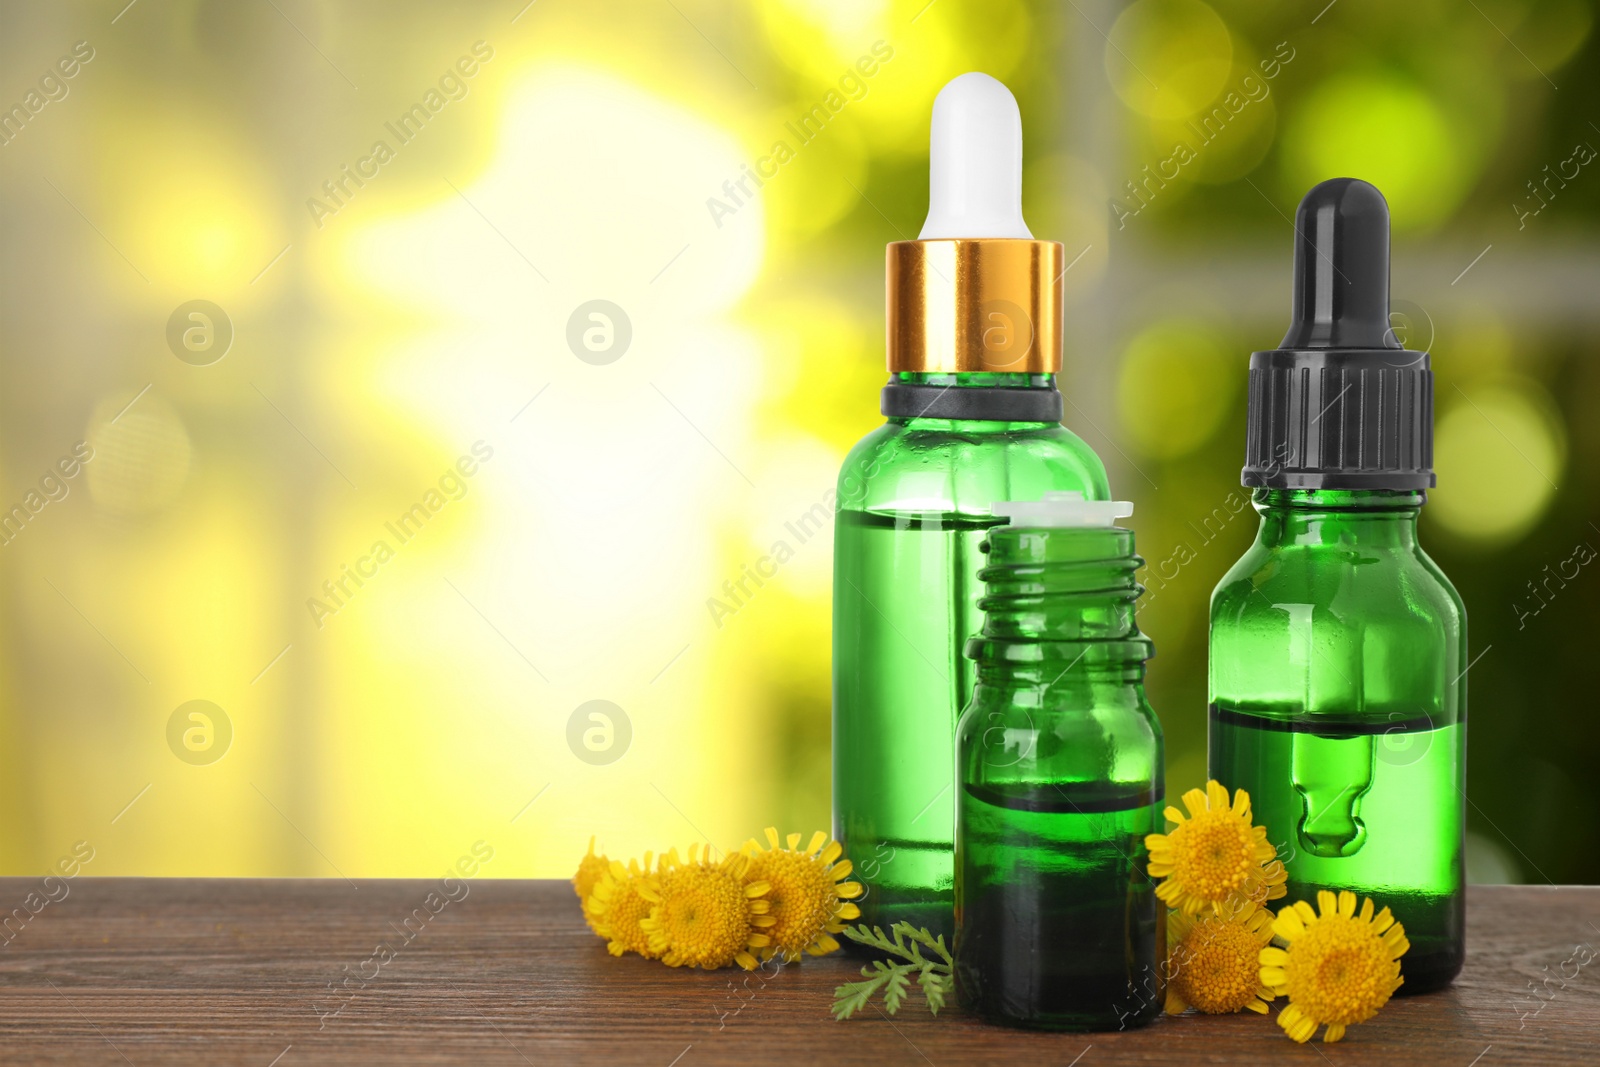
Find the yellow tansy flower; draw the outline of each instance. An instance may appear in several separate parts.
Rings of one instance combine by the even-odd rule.
[[[781,847],[776,827],[768,827],[765,833],[771,849],[763,849],[755,839],[748,840],[743,851],[751,860],[749,878],[771,884],[765,899],[770,902],[773,924],[764,931],[772,943],[761,951],[763,960],[778,956],[792,963],[804,952],[819,956],[839,949],[839,942],[830,935],[843,931],[843,921],[860,917],[859,907],[847,901],[863,893],[862,884],[845,880],[853,869],[849,860],[841,858],[843,847],[822,831],[816,832],[804,850],[798,849],[801,834],[789,834],[786,847]]]
[[[609,870],[597,883],[592,894],[584,903],[585,914],[598,934],[607,940],[607,950],[616,957],[631,951],[649,959],[657,957],[642,926],[654,904],[641,893],[642,886],[650,871],[651,853],[645,852],[642,866],[632,858],[625,869],[620,862],[612,861]]]
[[[610,862],[606,856],[595,852],[596,837],[591,836],[587,853],[580,861],[578,868],[571,881],[577,895],[581,898],[588,897],[598,882],[610,870]]]
[[[596,933],[604,936],[591,913],[590,901],[596,886],[609,870],[610,862],[606,856],[595,852],[595,837],[591,836],[587,854],[581,859],[577,870],[571,880],[575,892],[580,899],[585,920]]]
[[[1306,1042],[1321,1024],[1327,1024],[1324,1042],[1340,1041],[1347,1027],[1375,1016],[1402,982],[1400,958],[1410,947],[1401,924],[1395,922],[1387,906],[1375,915],[1371,898],[1363,901],[1358,915],[1355,893],[1318,891],[1319,913],[1302,901],[1280,910],[1271,930],[1287,944],[1287,948],[1267,947],[1259,952],[1261,982],[1290,1001],[1279,1015],[1278,1023],[1295,1042]]]
[[[640,893],[655,905],[640,925],[649,938],[649,947],[669,965],[715,969],[736,962],[749,971],[757,965],[757,958],[748,950],[768,947],[770,940],[761,930],[776,923],[765,896],[770,888],[769,882],[749,880],[750,857],[741,853],[730,855],[718,863],[707,859],[697,858],[697,846],[690,846],[688,863],[680,862],[674,849],[662,861],[662,870],[641,882]]]
[[[1150,876],[1164,879],[1157,888],[1157,896],[1169,906],[1191,916],[1206,910],[1217,912],[1284,896],[1286,874],[1266,836],[1266,828],[1252,825],[1249,795],[1242,788],[1236,792],[1230,806],[1228,790],[1216,781],[1208,781],[1205,792],[1194,788],[1183,795],[1188,817],[1171,805],[1165,809],[1166,818],[1177,825],[1169,833],[1147,835]]]
[[[1191,1006],[1207,1014],[1235,1013],[1245,1008],[1263,1014],[1275,994],[1260,979],[1259,952],[1272,941],[1272,913],[1246,903],[1239,912],[1226,915],[1208,914],[1196,917],[1173,912],[1168,920],[1168,980],[1165,1011],[1177,1015]]]

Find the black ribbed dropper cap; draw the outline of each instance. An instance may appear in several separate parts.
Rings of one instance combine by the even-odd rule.
[[[1340,178],[1323,182],[1309,190],[1297,210],[1292,323],[1279,349],[1253,353],[1250,363],[1246,461],[1241,482],[1249,488],[1423,490],[1436,484],[1432,467],[1432,377],[1427,354],[1402,349],[1389,323],[1389,216],[1386,201],[1374,186],[1358,179]]]

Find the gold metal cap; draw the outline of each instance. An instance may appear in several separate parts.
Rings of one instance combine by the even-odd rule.
[[[1064,248],[1059,242],[1006,238],[919,240],[890,243],[887,247],[887,359],[889,372],[975,372],[1048,374],[1060,371]]]

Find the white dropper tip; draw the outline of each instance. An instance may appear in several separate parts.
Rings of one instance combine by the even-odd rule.
[[[1117,519],[1129,517],[1133,512],[1133,503],[1125,501],[1086,500],[1080,491],[1047,491],[1039,501],[1001,501],[994,504],[992,510],[994,515],[1008,518],[1013,526],[1061,528],[1110,528]]]
[[[955,77],[939,93],[933,105],[930,142],[930,207],[918,239],[979,238],[1033,238],[1021,210],[1022,134],[1019,108],[1013,95],[1000,81],[977,71]]]

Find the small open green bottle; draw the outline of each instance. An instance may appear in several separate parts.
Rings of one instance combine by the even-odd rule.
[[[1355,179],[1335,179],[1311,189],[1298,209],[1293,324],[1280,349],[1251,356],[1246,467],[1242,477],[1262,518],[1256,542],[1219,583],[1211,600],[1209,773],[1224,785],[1245,790],[1287,869],[1289,898],[1314,900],[1317,889],[1350,890],[1391,908],[1412,945],[1402,962],[1405,994],[1448,986],[1463,963],[1466,614],[1457,592],[1417,542],[1417,518],[1432,484],[1432,379],[1428,354],[1403,350],[1388,326],[1388,207],[1376,188]]]
[[[1076,493],[1050,493],[1042,503],[994,505],[1013,522],[988,531],[984,630],[966,644],[977,667],[976,687],[957,729],[955,978],[962,1005],[992,1023],[1055,1030],[1116,1030],[1144,1025],[1161,1013],[1166,914],[1147,870],[1146,836],[1163,828],[1163,733],[1143,691],[1144,666],[1153,649],[1135,622],[1137,556],[1132,531],[1110,525],[1133,510],[1126,502],[1085,501]]]

